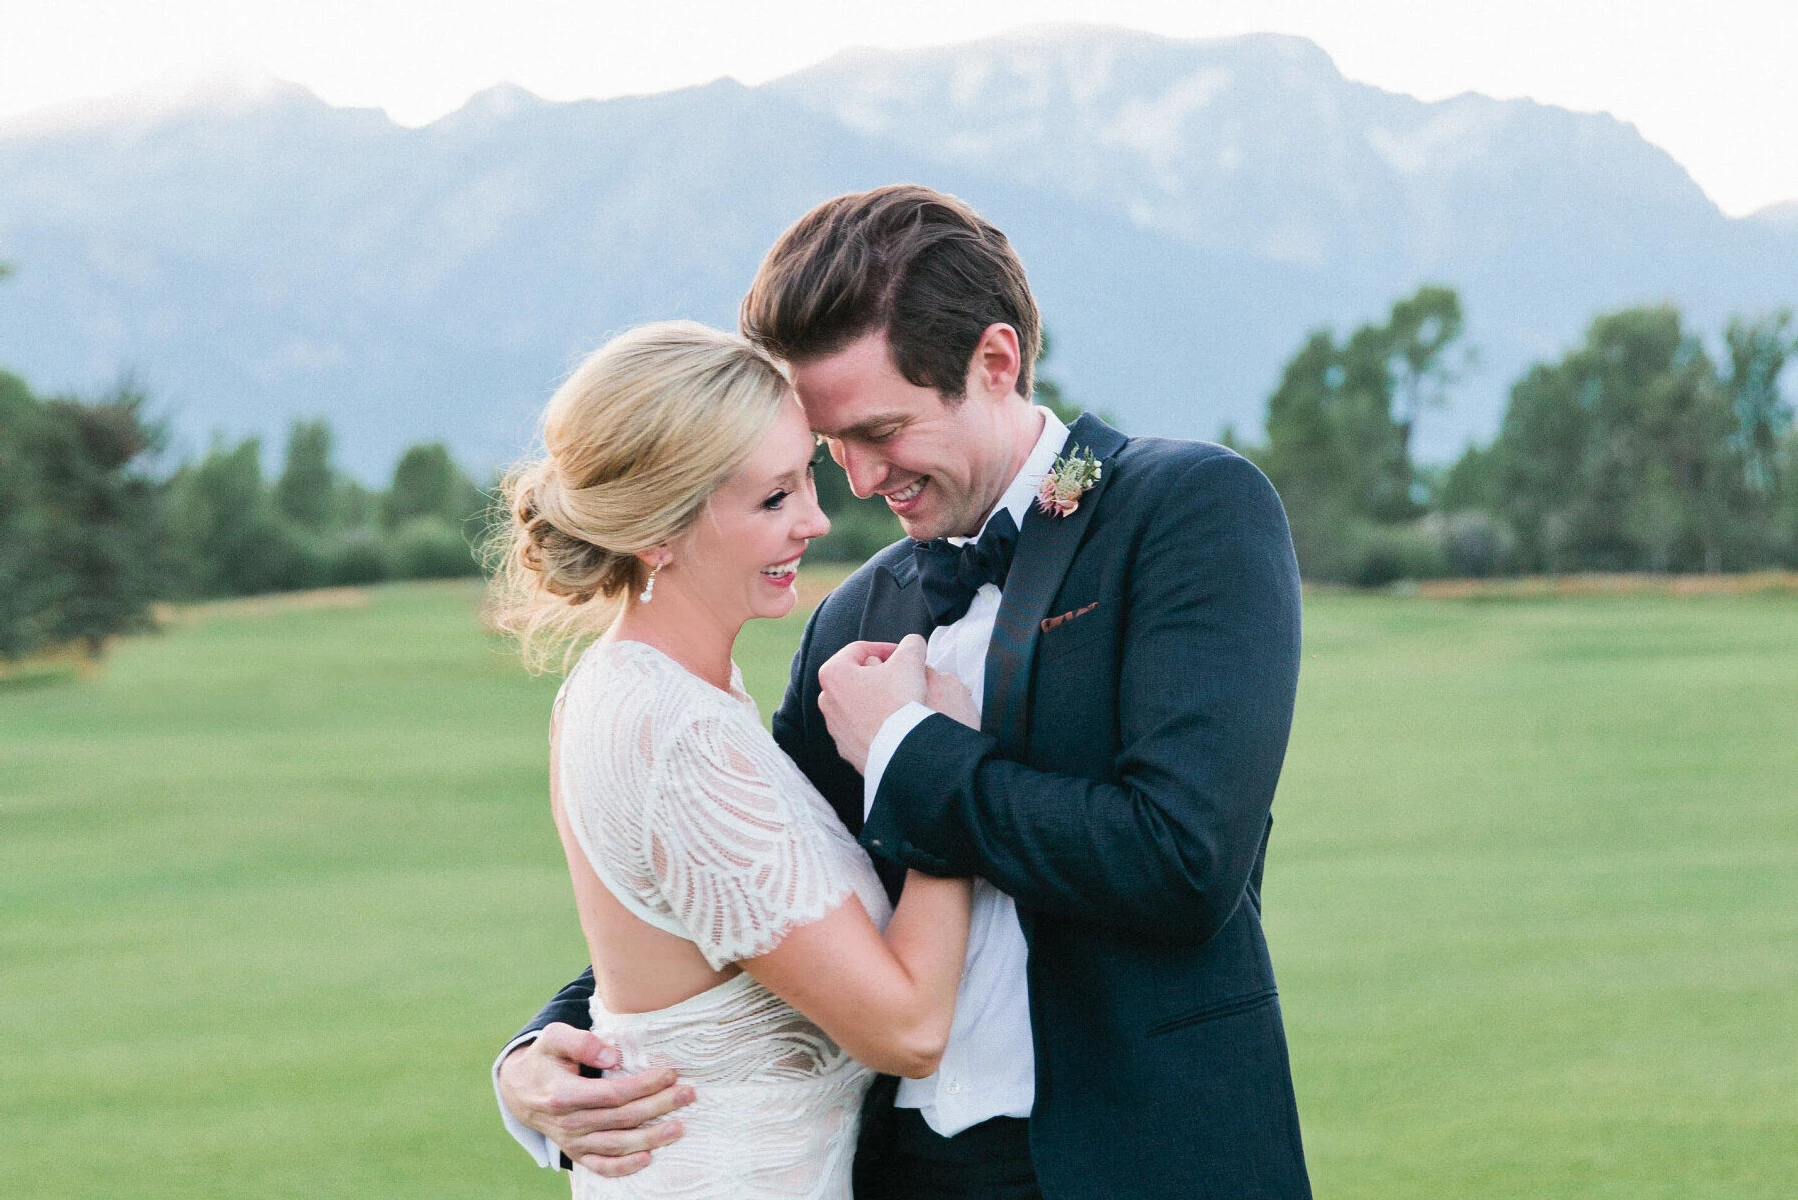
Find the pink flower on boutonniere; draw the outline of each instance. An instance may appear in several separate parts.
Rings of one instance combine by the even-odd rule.
[[[1091,450],[1076,446],[1072,454],[1058,458],[1050,470],[1040,480],[1037,491],[1037,507],[1045,514],[1066,517],[1077,510],[1081,497],[1096,484],[1100,477],[1101,467]]]

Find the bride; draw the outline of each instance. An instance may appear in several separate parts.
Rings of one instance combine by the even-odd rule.
[[[550,400],[544,419],[545,458],[516,470],[504,486],[510,517],[494,598],[495,623],[514,634],[535,666],[597,633],[565,678],[551,724],[551,798],[594,968],[593,1029],[620,1050],[623,1072],[672,1067],[697,1096],[682,1112],[686,1132],[636,1175],[606,1179],[575,1166],[574,1196],[847,1198],[861,1101],[874,1072],[923,1078],[934,1071],[948,1037],[969,927],[970,883],[912,873],[894,910],[866,855],[764,728],[730,655],[746,620],[783,617],[795,607],[796,568],[809,540],[829,530],[810,481],[814,441],[788,384],[771,361],[738,337],[682,321],[637,328],[592,354]],[[933,679],[939,707],[972,724],[972,702]]]

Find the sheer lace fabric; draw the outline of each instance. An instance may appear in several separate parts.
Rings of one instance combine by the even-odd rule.
[[[558,776],[568,821],[597,876],[625,907],[646,921],[693,942],[714,968],[766,953],[794,928],[817,920],[854,893],[879,926],[890,917],[890,906],[868,859],[803,775],[762,727],[754,705],[734,676],[731,694],[718,691],[646,644],[619,641],[591,647],[565,682],[560,698]],[[872,1077],[815,1025],[749,976],[741,973],[682,1003],[646,1014],[614,1014],[592,1001],[594,1029],[620,1048],[623,1072],[671,1066],[699,1095],[679,1116],[687,1132],[636,1175],[609,1180],[575,1168],[575,1197],[733,1197],[790,1200],[846,1200],[861,1098]]]

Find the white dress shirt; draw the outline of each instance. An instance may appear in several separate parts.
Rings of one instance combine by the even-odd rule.
[[[975,880],[972,917],[966,961],[949,1040],[937,1072],[926,1079],[901,1079],[895,1105],[917,1109],[934,1132],[948,1137],[995,1116],[1029,1117],[1034,1101],[1034,1062],[1026,977],[1026,945],[1013,900],[983,879]],[[963,618],[931,631],[926,658],[930,667],[950,673],[969,688],[977,712],[982,711],[986,656],[1001,600],[1001,589],[989,582],[980,587]],[[1035,498],[1037,482],[1051,469],[1067,437],[1067,427],[1040,405],[1044,428],[1023,467],[1001,498],[999,508],[1009,512],[1020,530]],[[933,710],[912,702],[888,717],[870,744],[865,773],[865,812],[871,811],[884,772],[904,738]]]
[[[901,1079],[895,1104],[918,1110],[933,1130],[947,1137],[996,1116],[1029,1117],[1034,1102],[1034,1057],[1027,996],[1026,947],[1013,900],[986,881],[976,879],[966,961],[949,1039],[937,1073],[923,1079]],[[932,668],[948,671],[969,688],[977,713],[982,709],[986,656],[1001,598],[1001,590],[990,582],[979,589],[962,619],[931,631],[926,660]],[[1021,530],[1041,477],[1050,471],[1066,439],[1068,429],[1052,412],[1038,405],[1044,423],[1037,444],[999,502]],[[890,716],[871,742],[865,775],[864,811],[871,810],[884,770],[906,735],[933,710],[913,702]],[[542,1167],[558,1167],[561,1151],[544,1136],[518,1120],[500,1100],[504,1126]],[[497,1096],[499,1063],[515,1048],[536,1039],[528,1032],[509,1042],[492,1067]],[[973,539],[951,538],[957,545]]]
[[[561,1150],[543,1134],[527,1126],[517,1118],[505,1103],[499,1085],[499,1072],[501,1064],[512,1051],[537,1039],[537,1034],[532,1032],[519,1035],[507,1044],[493,1064],[492,1075],[503,1123],[506,1129],[542,1168],[556,1168],[560,1166]]]

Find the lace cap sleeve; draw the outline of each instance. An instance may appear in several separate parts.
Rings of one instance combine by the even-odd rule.
[[[745,709],[717,709],[688,722],[669,747],[648,816],[646,845],[649,867],[667,905],[714,968],[772,950],[791,929],[821,919],[855,886],[846,854],[857,849],[800,772]]]

